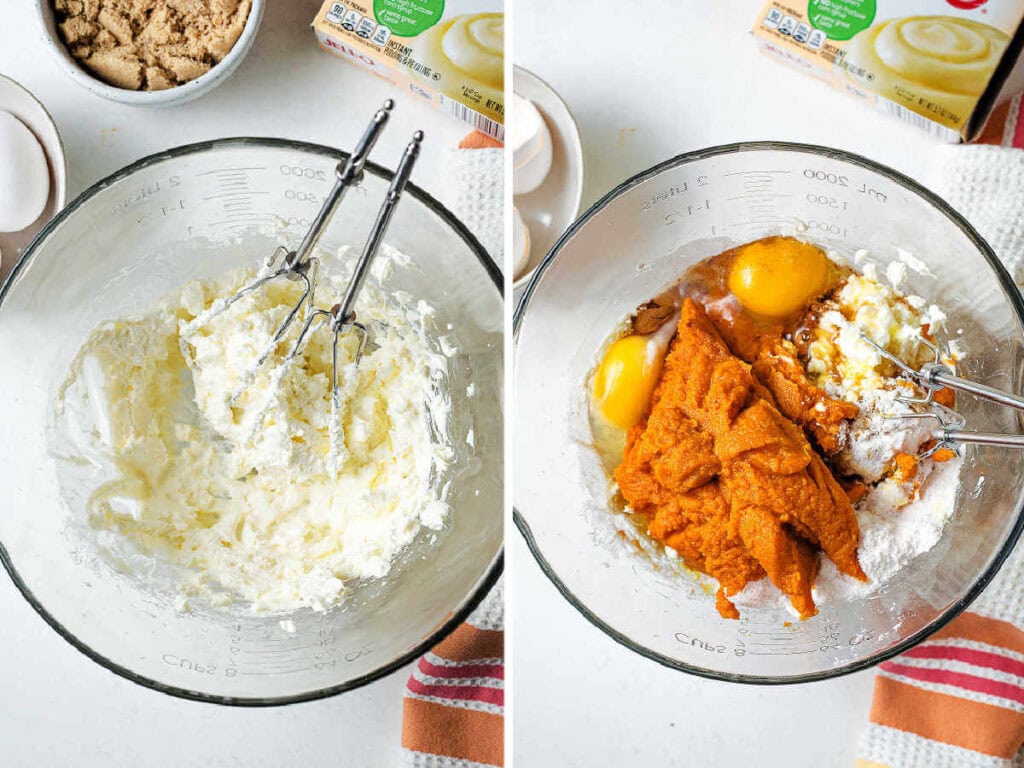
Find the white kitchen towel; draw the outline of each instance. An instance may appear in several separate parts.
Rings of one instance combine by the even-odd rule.
[[[869,723],[860,743],[857,768],[1006,768],[1022,765],[1021,747],[1024,743],[1024,545],[1019,543],[995,578],[967,612],[911,650],[879,666]],[[1019,132],[1007,130],[1003,146],[944,147],[933,188],[972,223],[993,248],[1019,286],[1024,284],[1024,151],[1014,148]]]
[[[1024,285],[1024,150],[985,145],[958,146],[940,149],[943,158],[935,184],[935,191],[965,216],[988,242],[1006,266],[1018,285]]]
[[[503,264],[504,247],[504,150],[497,147],[466,148],[450,149],[449,171],[445,174],[442,190],[442,201],[479,240],[500,270]]]

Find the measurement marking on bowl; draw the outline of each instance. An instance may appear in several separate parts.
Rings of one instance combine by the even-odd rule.
[[[815,648],[802,650],[794,650],[762,651],[748,650],[746,654],[753,656],[774,656],[783,655],[787,656],[796,655],[805,655],[817,653],[820,651]]]
[[[202,674],[213,674],[217,668],[217,664],[202,664],[195,662],[183,657],[179,657],[171,653],[164,653],[161,658],[163,662],[168,665],[196,672]]]
[[[246,222],[261,222],[266,220],[266,217],[244,217],[228,219],[223,221],[211,222],[210,226],[215,227],[219,226],[236,225]]]
[[[245,199],[245,195],[239,195],[238,193],[230,192],[231,193],[217,194],[202,197],[203,200],[209,200],[229,197],[227,198]],[[271,193],[268,191],[248,191],[246,195],[267,195]]]
[[[287,669],[258,671],[254,670],[250,671],[244,670],[240,670],[237,674],[248,676],[272,676],[292,674],[309,671],[314,668],[309,666]]]
[[[745,227],[761,227],[767,224],[772,225],[781,226],[792,223],[788,221],[775,219],[765,219],[763,220],[751,220],[731,223],[723,226],[713,225],[711,229],[713,235],[719,234],[724,230]]]
[[[127,197],[123,199],[112,208],[114,213],[122,213],[158,194],[162,189],[160,182],[156,181],[151,185],[144,187]],[[172,177],[168,182],[172,186],[177,186],[175,180],[179,177]]]
[[[234,172],[241,172],[267,170],[265,167],[242,167],[240,168],[225,168],[201,172],[196,174],[196,176],[200,176],[213,175]]]
[[[263,649],[259,650],[255,649],[245,649],[241,653],[248,656],[254,656],[262,658],[267,657],[275,657],[286,658],[295,654],[303,650],[314,650],[319,648],[319,646],[305,646],[288,649]]]
[[[788,174],[792,171],[784,170],[748,170],[746,171],[742,171],[726,172],[723,176],[752,175]]]

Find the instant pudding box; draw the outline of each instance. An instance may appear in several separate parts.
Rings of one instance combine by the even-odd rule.
[[[1021,88],[1020,71],[1014,71],[1024,39],[1024,1],[1015,0],[777,0],[766,5],[752,30],[765,52],[829,81],[835,86],[949,142],[975,139],[995,105]]]
[[[327,51],[361,65],[459,118],[499,141],[504,139],[503,13],[501,0],[347,0],[336,2],[328,0],[322,7],[313,23],[320,45]]]

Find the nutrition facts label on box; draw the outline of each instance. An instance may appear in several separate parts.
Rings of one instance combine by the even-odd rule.
[[[321,45],[325,50],[353,61],[390,80],[414,95],[439,107],[499,141],[504,139],[504,18],[501,0],[347,0],[325,3],[313,25]]]
[[[983,3],[941,3],[925,0],[846,0],[773,0],[762,10],[752,31],[764,51],[790,64],[805,62],[805,69],[847,93],[874,104],[876,108],[925,129],[944,141],[955,142],[979,132],[1010,69],[1000,65],[1024,13],[1020,0],[989,0]]]

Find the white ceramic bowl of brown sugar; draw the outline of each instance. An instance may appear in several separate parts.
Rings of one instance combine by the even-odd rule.
[[[264,9],[264,0],[155,0],[115,0],[38,0],[37,9],[44,40],[70,78],[98,96],[129,105],[164,106],[183,103],[205,94],[232,75],[253,44]]]

